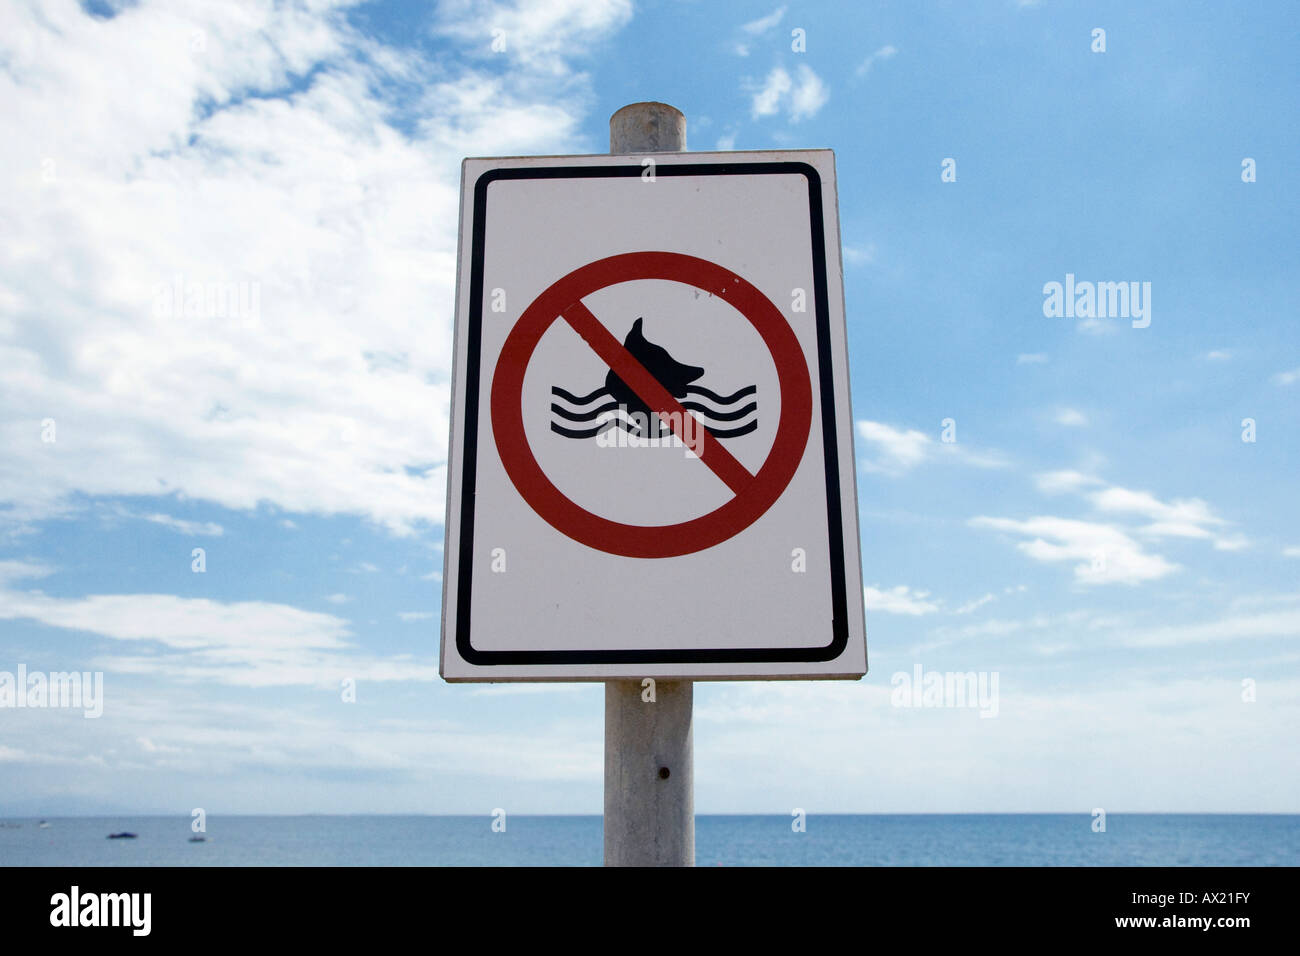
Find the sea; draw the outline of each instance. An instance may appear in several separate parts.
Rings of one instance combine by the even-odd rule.
[[[1085,814],[807,815],[800,833],[790,815],[699,815],[696,819],[696,862],[706,866],[1300,866],[1300,815],[1113,814],[1106,815],[1104,832],[1096,831],[1093,817]],[[590,816],[254,816],[208,816],[202,842],[193,842],[190,817],[147,816],[82,817],[37,819],[0,819],[0,866],[599,866],[602,862],[602,817]],[[136,833],[136,839],[108,839],[109,833]]]

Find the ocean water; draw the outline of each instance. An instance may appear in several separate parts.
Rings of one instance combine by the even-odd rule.
[[[793,833],[788,815],[701,815],[696,820],[697,866],[962,866],[970,865],[1177,866],[1300,865],[1300,815],[1218,815],[1110,814],[1105,833],[1094,833],[1089,815],[809,815],[804,833]],[[598,816],[510,816],[504,832],[493,832],[489,816],[252,816],[208,817],[205,843],[190,843],[190,817],[49,818],[49,828],[39,828],[37,820],[0,819],[0,866],[254,866],[601,865],[603,820]],[[108,833],[123,831],[138,833],[136,840],[108,840]]]

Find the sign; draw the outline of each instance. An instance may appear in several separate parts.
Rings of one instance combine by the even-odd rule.
[[[833,154],[826,150],[472,159],[464,161],[444,571],[442,673],[448,681],[861,677],[867,667]]]

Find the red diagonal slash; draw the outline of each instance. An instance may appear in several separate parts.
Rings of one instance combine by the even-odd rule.
[[[739,494],[754,481],[754,477],[701,423],[697,429],[698,442],[693,447],[683,433],[686,416],[691,415],[671,394],[608,330],[579,299],[564,309],[561,315],[611,369],[625,383],[662,419],[734,493]]]

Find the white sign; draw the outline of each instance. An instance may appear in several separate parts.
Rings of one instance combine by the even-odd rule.
[[[464,163],[445,552],[441,673],[446,680],[566,680],[657,677],[701,679],[859,677],[867,670],[834,160],[829,150],[467,159]]]

